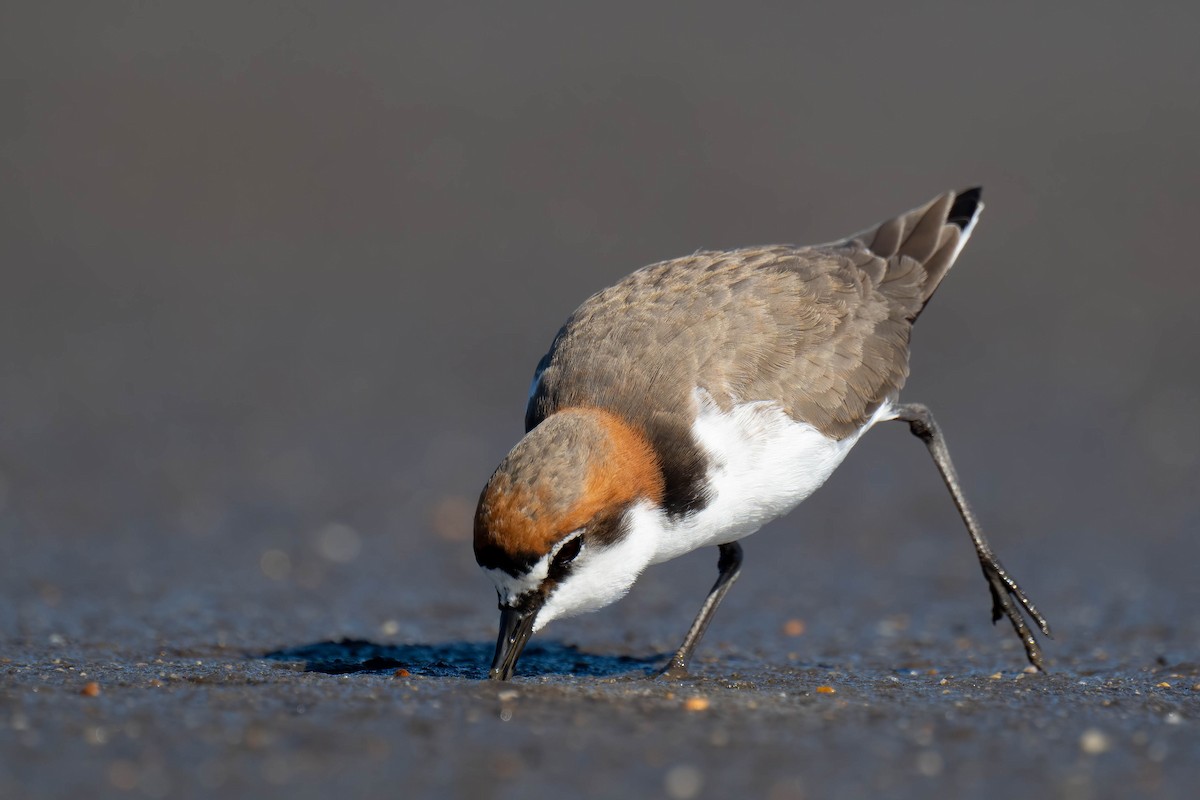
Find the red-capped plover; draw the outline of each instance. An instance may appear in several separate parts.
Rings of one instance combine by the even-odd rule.
[[[664,674],[681,677],[719,602],[739,574],[743,551],[737,542],[793,508],[823,484],[864,432],[882,420],[902,420],[924,441],[968,529],[992,595],[994,622],[1007,615],[1035,668],[1042,666],[1040,650],[1018,604],[1047,636],[1048,624],[994,556],[960,488],[944,439],[926,406],[898,402],[908,372],[910,329],[970,237],[982,209],[979,188],[943,195],[922,206],[834,244],[804,247],[772,246],[703,253],[647,266],[588,299],[571,315],[536,368],[526,409],[526,435],[501,462],[482,492],[474,523],[475,559],[496,585],[502,617],[490,678],[508,679],[531,634],[555,619],[601,608],[621,598],[646,568],[708,545],[719,547],[719,577]]]

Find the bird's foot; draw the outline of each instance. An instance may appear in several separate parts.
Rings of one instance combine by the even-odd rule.
[[[654,679],[672,681],[685,680],[691,677],[686,661],[682,659],[676,653],[663,669],[654,675]]]
[[[996,558],[981,558],[981,566],[985,577],[988,581],[993,603],[992,616],[994,624],[1004,617],[1008,618],[1025,649],[1028,660],[1038,671],[1045,671],[1041,650],[1021,611],[1023,609],[1046,637],[1052,636],[1048,623],[1014,579],[1010,576]]]

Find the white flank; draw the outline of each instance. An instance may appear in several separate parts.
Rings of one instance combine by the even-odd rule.
[[[703,388],[694,390],[697,415],[692,431],[711,462],[708,474],[709,503],[698,512],[674,520],[649,502],[638,503],[625,513],[629,534],[609,548],[584,548],[576,559],[570,575],[556,588],[537,617],[536,631],[552,620],[601,608],[623,597],[644,569],[702,547],[735,541],[753,533],[768,522],[789,512],[826,481],[864,432],[879,421],[895,418],[890,404],[884,403],[861,429],[841,441],[826,436],[809,424],[794,421],[777,403],[764,401],[739,404],[724,413]]]
[[[861,429],[840,441],[826,436],[811,425],[793,420],[777,403],[764,401],[739,404],[724,413],[705,390],[697,389],[694,397],[700,409],[692,432],[713,462],[708,474],[710,501],[701,511],[674,521],[659,509],[634,518],[635,525],[657,526],[658,548],[652,563],[664,562],[698,548],[735,541],[751,534],[770,521],[789,512],[825,482],[865,431],[877,422],[894,417],[889,403],[882,405]]]

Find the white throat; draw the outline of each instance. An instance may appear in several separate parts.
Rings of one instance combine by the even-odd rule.
[[[630,524],[630,520],[653,506],[646,502],[633,505],[626,513],[626,524],[630,533],[613,544],[603,547],[590,547],[585,545],[573,562],[571,572],[552,592],[538,614],[534,629],[535,633],[554,619],[568,617],[607,606],[623,597],[647,566],[651,563],[657,547],[655,532]]]

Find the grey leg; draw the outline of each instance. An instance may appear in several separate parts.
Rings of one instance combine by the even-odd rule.
[[[993,553],[972,510],[964,495],[943,436],[928,408],[919,404],[908,404],[896,407],[897,419],[908,423],[913,434],[924,441],[940,473],[969,532],[991,592],[993,603],[992,617],[994,623],[1006,615],[1024,646],[1030,663],[1040,670],[1044,670],[1040,648],[1013,599],[1024,609],[1046,636],[1051,636],[1048,624],[1013,578],[1007,572]]]
[[[737,542],[719,545],[718,578],[709,593],[682,644],[660,675],[669,679],[679,679],[688,676],[688,664],[698,643],[703,636],[717,607],[739,574],[742,560],[742,549]]]

